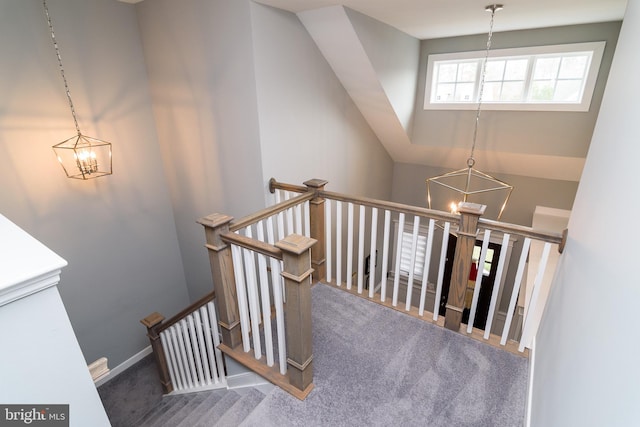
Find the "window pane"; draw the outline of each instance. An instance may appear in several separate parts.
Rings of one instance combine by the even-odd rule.
[[[485,81],[499,81],[503,80],[504,69],[505,65],[505,60],[498,60],[496,61],[488,61],[486,69],[486,76]]]
[[[460,102],[465,101],[467,102],[472,101],[475,86],[475,82],[473,83],[464,83],[458,84],[456,88],[455,101]]]
[[[500,96],[501,92],[502,82],[486,82],[484,86],[482,97],[482,102],[494,102],[500,100]]]
[[[435,101],[438,102],[449,102],[453,101],[454,97],[455,88],[455,84],[441,83],[437,85]]]
[[[549,101],[553,100],[554,92],[554,81],[550,80],[545,81],[537,81],[532,84],[531,93],[530,97],[532,101]]]
[[[581,98],[582,80],[562,80],[557,82],[554,100],[561,102],[578,102]]]
[[[457,73],[457,64],[440,64],[438,68],[438,82],[455,82]]]
[[[564,79],[582,79],[585,73],[586,68],[588,60],[588,56],[586,54],[581,56],[569,56],[562,58],[561,66],[560,67],[559,78]]]
[[[528,63],[528,59],[519,59],[515,60],[508,60],[506,66],[504,80],[524,80],[526,74]]]
[[[476,78],[477,62],[472,62],[470,63],[463,63],[459,65],[457,82],[475,82]]]
[[[521,80],[520,82],[503,82],[502,92],[500,98],[501,101],[514,102],[522,101],[524,89],[524,84]]]
[[[534,80],[538,80],[555,79],[557,75],[558,68],[560,63],[560,57],[553,57],[551,58],[540,58],[536,60],[534,74]]]

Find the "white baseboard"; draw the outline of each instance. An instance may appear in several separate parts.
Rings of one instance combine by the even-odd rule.
[[[525,413],[525,427],[530,427],[531,425],[532,396],[533,386],[534,373],[535,361],[535,336],[532,341],[531,345],[529,349],[529,375],[527,389],[527,395]]]
[[[150,345],[145,348],[131,357],[112,369],[110,371],[107,375],[98,379],[95,383],[96,387],[98,387],[108,382],[141,360],[148,355],[152,353],[152,349]]]
[[[226,377],[228,389],[234,389],[248,387],[253,387],[261,385],[269,384],[271,383],[259,375],[253,372],[246,372]]]

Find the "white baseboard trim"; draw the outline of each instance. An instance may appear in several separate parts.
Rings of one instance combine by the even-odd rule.
[[[271,383],[259,375],[253,372],[245,372],[230,376],[226,376],[227,384],[228,389],[234,389],[248,387],[253,387],[266,384],[270,384]]]
[[[527,395],[525,413],[525,427],[530,427],[531,425],[532,396],[533,386],[534,373],[535,361],[535,336],[532,341],[531,345],[529,349],[529,375],[527,389]]]
[[[145,348],[131,357],[112,369],[110,371],[107,375],[98,379],[95,383],[96,387],[98,387],[106,383],[120,374],[130,367],[138,362],[148,355],[152,353],[152,349],[150,345]]]

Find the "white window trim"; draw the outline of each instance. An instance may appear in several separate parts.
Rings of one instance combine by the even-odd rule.
[[[575,43],[570,44],[501,49],[490,50],[489,58],[530,55],[550,54],[589,51],[593,52],[591,62],[585,83],[582,101],[578,103],[536,102],[517,103],[491,102],[482,102],[482,110],[537,111],[572,111],[585,112],[589,110],[599,71],[606,42],[601,40],[600,42]],[[459,60],[483,58],[487,51],[471,51],[442,54],[433,54],[428,56],[424,101],[424,110],[477,110],[478,102],[460,103],[431,103],[431,94],[433,79],[433,66],[436,61]]]

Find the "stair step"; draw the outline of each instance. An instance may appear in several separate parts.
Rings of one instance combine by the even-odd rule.
[[[189,402],[183,406],[171,416],[159,418],[157,425],[164,427],[177,427],[186,417],[195,412],[200,405],[206,404],[211,405],[215,405],[215,403],[221,399],[226,392],[226,390],[218,390],[216,391],[195,393],[188,395]]]
[[[221,399],[212,406],[199,408],[182,421],[178,427],[213,426],[230,408],[234,406],[236,402],[240,400],[241,396],[237,393],[235,391],[229,390]]]
[[[137,424],[140,427],[150,427],[160,425],[159,421],[166,417],[170,417],[176,412],[188,403],[190,399],[187,396],[182,395],[178,396],[165,396],[160,403],[159,403],[140,419]]]
[[[234,426],[238,426],[262,401],[265,397],[264,393],[252,388],[250,388],[245,391],[239,400],[219,419],[213,424],[202,424],[201,427],[210,426],[219,426],[223,427]]]

